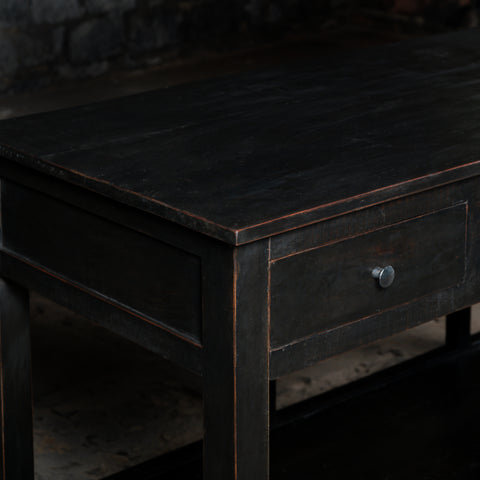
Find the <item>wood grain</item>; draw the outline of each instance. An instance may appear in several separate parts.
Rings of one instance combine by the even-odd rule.
[[[0,279],[0,412],[2,433],[0,437],[0,479],[5,480],[34,480],[33,451],[33,436],[31,366],[29,302],[28,291],[12,282]]]
[[[269,241],[261,241],[235,250],[225,246],[215,249],[206,260],[204,343],[204,417],[205,425],[204,448],[204,478],[210,480],[267,480],[269,475],[269,336],[267,295],[268,289]]]
[[[201,273],[200,258],[130,229],[11,182],[4,182],[2,191],[3,201],[3,247],[51,271],[148,317],[157,323],[200,345],[202,336],[201,299]]]
[[[0,122],[0,156],[42,171],[233,244],[241,244],[426,189],[480,173],[478,125],[480,121],[480,66],[478,62],[480,31],[470,30],[327,58],[319,64],[253,73],[182,86],[98,104]]]
[[[462,283],[465,277],[466,255],[466,203],[405,221],[364,234],[282,258],[272,263],[271,314],[272,348],[277,348],[308,336],[373,315],[440,290]],[[395,280],[389,288],[381,288],[371,272],[376,267],[383,267],[392,265],[396,272]]]

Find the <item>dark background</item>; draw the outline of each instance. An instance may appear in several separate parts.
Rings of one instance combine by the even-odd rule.
[[[413,34],[476,26],[477,22],[476,10],[469,0],[0,0],[0,93],[6,93],[32,90],[63,80],[98,76],[106,72],[135,70],[201,60],[206,57],[219,56],[274,44],[296,44],[300,56],[304,46],[349,26],[364,30],[380,24],[391,35]]]

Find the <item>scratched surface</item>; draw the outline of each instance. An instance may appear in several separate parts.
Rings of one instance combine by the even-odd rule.
[[[468,31],[432,37],[328,57],[313,64],[245,74],[165,89],[116,100],[45,114],[7,120],[0,124],[0,154],[27,165],[228,242],[240,244],[300,226],[351,210],[458,178],[479,173],[480,123],[480,31]]]

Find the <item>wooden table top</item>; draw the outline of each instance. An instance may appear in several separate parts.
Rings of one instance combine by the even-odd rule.
[[[250,73],[164,89],[100,103],[0,122],[0,156],[10,159],[227,242],[238,245],[368,206],[480,173],[480,30],[470,30],[329,56],[315,64]]]

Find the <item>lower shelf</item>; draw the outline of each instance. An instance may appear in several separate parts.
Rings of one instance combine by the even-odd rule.
[[[402,480],[408,479],[431,480],[478,480],[480,475],[480,344],[477,340],[468,348],[457,351],[442,349],[319,397],[278,412],[271,440],[271,480],[302,480],[338,480],[355,478],[373,480]],[[107,480],[201,480],[201,441],[112,476]]]

